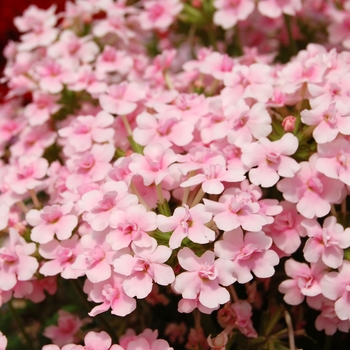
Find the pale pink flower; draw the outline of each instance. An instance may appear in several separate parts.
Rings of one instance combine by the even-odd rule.
[[[45,244],[41,244],[39,248],[39,252],[42,257],[51,261],[44,262],[40,268],[39,271],[42,275],[47,276],[53,276],[61,274],[62,278],[67,279],[75,279],[79,277],[84,275],[84,270],[74,269],[74,270],[70,268],[75,261],[77,256],[82,252],[81,244],[77,235],[73,235],[71,238],[60,242],[54,239],[49,242]]]
[[[67,239],[71,236],[74,229],[78,225],[78,220],[77,216],[71,213],[73,205],[72,203],[68,203],[62,206],[58,205],[46,206],[41,210],[31,209],[26,215],[26,221],[33,227],[31,231],[31,239],[34,241],[42,244],[50,242],[54,237],[55,234],[59,240],[63,240]]]
[[[126,278],[123,283],[123,288],[126,294],[131,297],[135,296],[139,299],[145,298],[152,290],[153,281],[158,284],[166,286],[174,281],[175,277],[174,273],[171,267],[165,264],[164,264],[170,257],[172,250],[164,245],[157,245],[156,240],[152,238],[152,245],[149,247],[139,247],[133,244],[132,243],[133,256],[129,254],[125,254],[114,260],[114,271],[123,275],[127,277]]]
[[[108,112],[114,114],[120,115],[124,115],[129,114],[136,110],[137,106],[137,102],[141,100],[145,97],[146,93],[145,87],[137,83],[133,82],[129,83],[127,82],[123,82],[119,84],[113,84],[108,87],[106,93],[100,95],[99,99],[101,107]]]
[[[144,10],[139,16],[139,22],[143,30],[158,29],[164,31],[171,25],[177,15],[181,12],[183,8],[183,4],[178,0],[168,0],[164,1],[154,0],[150,0],[146,1],[143,1]]]
[[[122,211],[118,211],[115,215],[111,216],[110,221],[110,227],[114,229],[109,232],[106,238],[107,241],[115,251],[127,247],[132,243],[140,247],[148,247],[152,245],[152,240],[147,232],[151,232],[157,228],[156,215],[153,211],[147,211],[143,205],[137,204],[132,204]]]
[[[200,63],[199,70],[202,74],[212,75],[215,79],[219,80],[223,80],[226,74],[231,71],[234,66],[234,60],[226,54],[222,54],[218,52],[212,52],[205,56],[204,60]]]
[[[264,225],[268,223],[264,215],[260,214],[260,206],[258,202],[254,201],[251,195],[238,188],[229,188],[223,192],[218,202],[206,199],[203,199],[207,211],[211,212],[214,216],[213,220],[217,225],[219,229],[226,231],[232,230],[242,226],[243,229],[256,232],[260,231]]]
[[[7,291],[11,290],[16,285],[17,281],[27,281],[31,279],[39,266],[37,259],[29,255],[34,253],[36,248],[34,243],[26,243],[23,237],[20,236],[16,229],[10,227],[9,232],[9,237],[2,245],[0,249],[0,289]]]
[[[123,317],[129,314],[136,309],[136,300],[132,298],[125,294],[122,284],[125,279],[125,277],[121,275],[113,273],[109,279],[102,282],[97,283],[93,283],[88,280],[86,280],[84,287],[84,292],[88,294],[91,300],[96,303],[103,303],[99,305],[94,307],[88,314],[93,317],[110,309],[112,314]]]
[[[132,160],[129,165],[129,169],[136,175],[140,175],[143,179],[145,187],[154,183],[158,185],[168,176],[170,175],[169,170],[169,166],[177,160],[177,154],[171,149],[164,147],[159,143],[157,144],[150,144],[145,147],[143,151],[144,156],[136,153],[132,156]]]
[[[114,131],[112,127],[114,120],[113,116],[103,110],[95,116],[88,115],[86,116],[78,116],[72,120],[69,126],[67,126],[58,130],[59,136],[65,138],[67,143],[71,145],[76,152],[84,152],[91,148],[94,142],[99,143],[112,142],[114,134]]]
[[[74,315],[64,310],[58,310],[58,316],[57,325],[51,325],[45,328],[43,334],[46,337],[50,339],[59,346],[63,346],[64,345],[78,340],[76,334],[80,329],[86,322],[86,320],[82,320],[76,315]]]
[[[307,236],[310,237],[307,241],[303,250],[305,259],[309,262],[315,263],[320,259],[322,259],[323,263],[332,268],[338,268],[343,262],[344,249],[348,248],[350,245],[350,227],[344,230],[343,226],[337,223],[337,219],[332,216],[326,218],[322,227],[315,219],[302,221],[301,225],[306,231]]]
[[[320,172],[329,177],[334,179],[338,179],[350,187],[350,169],[348,165],[350,162],[350,142],[346,139],[338,136],[334,141],[327,143],[322,144],[318,144],[318,156],[315,167]]]
[[[342,192],[344,185],[341,181],[329,178],[317,171],[315,165],[318,156],[315,154],[310,157],[309,162],[300,162],[300,169],[293,178],[286,178],[280,181],[277,185],[278,190],[282,192],[285,199],[293,203],[297,203],[297,208],[299,212],[307,218],[313,218],[314,216],[321,217],[329,213],[332,203],[335,203],[342,198]]]
[[[33,92],[33,103],[28,104],[24,110],[24,115],[28,120],[30,125],[33,126],[41,125],[48,121],[52,115],[56,113],[60,109],[60,105],[56,103],[60,96],[55,96],[45,93],[38,91]]]
[[[203,204],[198,204],[190,209],[186,204],[184,207],[177,207],[172,216],[168,217],[161,215],[157,215],[157,225],[159,230],[163,232],[172,232],[170,237],[169,244],[170,248],[175,249],[181,246],[182,240],[187,237],[193,242],[201,244],[207,243],[215,239],[215,232],[204,225],[211,221],[212,215],[210,212],[205,211],[205,208]]]
[[[297,305],[303,302],[305,296],[313,297],[323,293],[323,288],[321,288],[321,278],[324,276],[326,267],[321,261],[315,264],[307,265],[307,264],[298,262],[290,258],[285,262],[285,270],[287,275],[293,279],[287,279],[280,284],[278,289],[281,293],[285,294],[284,299],[285,302],[291,305]]]
[[[283,13],[288,15],[293,16],[302,9],[302,5],[301,0],[260,0],[258,4],[258,9],[261,14],[268,17],[275,18],[280,17]]]
[[[231,27],[235,26],[238,21],[242,21],[247,19],[249,15],[253,12],[255,6],[253,0],[215,0],[213,4],[217,11],[214,14],[213,20],[215,24],[222,27],[226,30],[231,28]]]
[[[333,141],[337,137],[338,133],[345,135],[350,135],[350,117],[348,114],[344,114],[336,108],[336,102],[332,102],[329,106],[324,103],[319,105],[315,108],[311,110],[303,110],[301,113],[301,118],[302,122],[308,125],[317,125],[313,132],[313,136],[317,143],[324,143]]]
[[[118,345],[112,345],[112,341],[110,337],[107,333],[103,331],[99,332],[93,332],[91,331],[85,336],[84,341],[85,346],[80,345],[76,345],[66,350],[119,350],[122,348]]]
[[[12,165],[4,179],[9,185],[10,189],[17,194],[22,195],[26,194],[30,190],[34,190],[43,184],[43,179],[46,175],[48,167],[48,161],[44,158],[39,158],[35,156],[23,156],[18,158],[14,165]]]
[[[0,202],[0,231],[5,229],[8,225],[10,211],[10,207],[5,203],[4,202]]]
[[[186,271],[177,276],[173,285],[173,289],[180,294],[186,299],[194,299],[198,298],[201,304],[208,308],[215,308],[222,304],[226,303],[230,299],[228,291],[220,285],[228,286],[237,280],[232,276],[232,267],[222,259],[215,260],[215,254],[211,251],[207,251],[200,257],[196,256],[192,250],[186,247],[182,249],[178,252],[178,257],[179,263]]]
[[[0,350],[6,350],[7,344],[8,343],[7,338],[0,330]]]
[[[264,232],[246,232],[244,236],[241,227],[234,230],[225,232],[222,240],[216,242],[214,250],[217,256],[223,259],[227,259],[233,262],[233,275],[239,283],[247,283],[253,278],[251,271],[259,278],[266,278],[270,277],[275,273],[274,266],[279,263],[279,259],[277,253],[269,249],[272,244],[272,239],[264,234]]]
[[[242,162],[249,168],[257,167],[249,171],[249,178],[252,183],[264,187],[271,187],[277,183],[280,176],[292,178],[294,175],[300,168],[299,164],[289,156],[295,153],[299,144],[298,140],[292,133],[287,133],[279,140],[272,142],[266,138],[260,138],[258,142],[243,144],[242,151]]]
[[[349,304],[350,296],[349,286],[350,284],[350,262],[344,259],[343,265],[339,268],[339,272],[329,272],[322,278],[321,282],[322,294],[327,298],[335,301],[334,308],[335,312],[337,316],[340,320],[350,320],[350,302]]]

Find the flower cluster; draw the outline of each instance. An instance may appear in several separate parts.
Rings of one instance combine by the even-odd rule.
[[[258,349],[286,346],[285,338],[294,343],[293,323],[298,328],[295,306],[306,300],[304,307],[320,311],[316,320],[307,320],[319,330],[331,336],[337,331],[348,332],[350,328],[350,233],[347,204],[350,186],[350,142],[349,27],[350,1],[332,2],[289,0],[191,0],[144,0],[137,2],[122,0],[77,0],[66,4],[65,12],[56,14],[54,5],[44,11],[32,5],[14,23],[21,34],[20,42],[10,42],[3,51],[7,59],[3,80],[9,89],[0,109],[0,306],[16,311],[16,300],[50,304],[41,332],[54,344],[35,343],[44,350],[115,350],[228,349],[240,337]],[[284,309],[273,301],[278,292],[284,300]],[[8,340],[0,331],[0,349],[5,349]],[[83,312],[77,306],[79,297],[87,311]],[[66,290],[78,292],[74,301]],[[307,42],[307,32],[316,42]],[[310,18],[318,18],[318,23],[310,23]],[[169,340],[158,339],[158,332]],[[317,36],[319,27],[327,29]],[[186,316],[193,313],[193,322]],[[30,335],[23,338],[30,344]]]

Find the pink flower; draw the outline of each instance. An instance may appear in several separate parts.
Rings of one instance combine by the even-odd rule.
[[[326,266],[320,261],[310,267],[307,264],[298,262],[290,258],[285,262],[285,269],[287,276],[293,278],[284,281],[280,284],[278,289],[281,293],[285,294],[284,299],[285,302],[291,305],[297,305],[303,302],[305,296],[313,297],[323,293],[320,282],[325,273]]]
[[[233,276],[236,277],[239,283],[247,283],[253,278],[251,271],[259,278],[267,278],[273,275],[275,271],[273,267],[279,263],[279,259],[277,253],[272,250],[269,250],[272,244],[272,239],[264,234],[264,232],[246,232],[244,236],[242,229],[238,228],[236,230],[224,232],[223,240],[216,241],[214,251],[217,256],[223,259],[227,259],[233,262]]]
[[[198,297],[200,303],[208,308],[217,308],[220,304],[224,304],[230,299],[228,291],[220,285],[228,286],[237,280],[232,275],[232,267],[225,263],[224,259],[219,259],[215,260],[215,254],[211,251],[207,251],[200,257],[196,256],[193,251],[186,247],[178,251],[178,257],[179,263],[186,271],[177,276],[173,285],[173,288],[177,293],[182,294],[183,298],[195,300]]]
[[[71,269],[71,265],[75,262],[76,258],[82,251],[82,250],[78,235],[75,234],[69,239],[59,242],[54,239],[49,242],[45,244],[41,244],[39,248],[39,252],[42,257],[51,261],[44,262],[40,268],[39,271],[42,275],[47,276],[53,276],[61,274],[62,278],[67,279],[75,279],[79,277],[84,275],[84,270],[75,269]]]
[[[257,165],[257,168],[251,169],[249,172],[249,178],[252,183],[264,187],[271,187],[277,183],[280,176],[292,178],[294,175],[300,168],[299,164],[289,156],[295,153],[298,147],[298,140],[292,133],[287,133],[279,140],[272,142],[266,138],[260,138],[258,142],[245,144],[242,148],[242,161],[247,167],[251,168]]]
[[[120,115],[124,115],[132,113],[137,107],[137,102],[141,100],[145,97],[146,91],[144,87],[139,84],[133,82],[129,83],[123,82],[119,84],[113,84],[108,87],[106,94],[101,94],[99,99],[101,107],[106,111],[110,113]]]
[[[126,277],[113,273],[109,279],[102,282],[97,283],[93,283],[88,280],[86,280],[84,287],[84,291],[89,295],[90,299],[96,303],[103,303],[99,305],[94,307],[88,314],[93,317],[110,309],[112,314],[123,317],[129,314],[136,309],[136,303],[135,299],[128,296],[124,291],[122,284]]]
[[[299,212],[307,218],[313,218],[314,216],[321,217],[329,213],[332,203],[335,203],[341,199],[344,185],[338,180],[331,179],[320,173],[316,170],[315,165],[318,156],[315,154],[310,157],[309,162],[300,162],[300,169],[293,178],[286,178],[280,181],[277,185],[278,190],[282,192],[285,199],[293,203],[297,203],[297,208]]]
[[[132,249],[134,252],[134,256],[127,254],[122,255],[118,258],[114,260],[114,271],[123,275],[127,277],[126,278],[123,283],[123,288],[126,294],[131,297],[135,296],[140,299],[145,298],[152,290],[153,281],[158,284],[166,286],[174,281],[175,277],[172,268],[164,263],[168,260],[171,254],[171,249],[163,245],[157,245],[156,239],[152,239],[152,245],[149,247],[138,247],[132,243]]]
[[[316,220],[304,220],[301,224],[306,231],[307,236],[311,237],[307,241],[303,250],[305,259],[309,262],[316,262],[320,259],[322,259],[323,263],[332,268],[338,268],[343,262],[344,249],[350,247],[350,227],[345,230],[341,225],[337,223],[337,219],[332,216],[326,218],[323,224],[323,229]]]
[[[31,256],[29,256],[35,252],[36,247],[34,243],[26,243],[25,241],[14,228],[9,228],[9,238],[4,243],[0,249],[0,289],[7,291],[12,289],[16,285],[17,281],[27,281],[31,279],[39,266],[37,259]]]
[[[344,259],[343,265],[339,268],[339,272],[332,272],[328,273],[322,278],[321,282],[322,294],[327,298],[335,301],[334,309],[337,316],[340,320],[350,320],[350,302],[349,304],[350,296],[349,286],[350,284],[350,262]]]
[[[50,339],[59,346],[62,346],[77,340],[75,336],[80,329],[86,322],[86,320],[82,320],[77,316],[70,313],[64,310],[58,310],[58,317],[57,326],[53,325],[46,327],[43,334],[46,337]]]
[[[99,332],[93,332],[91,331],[85,336],[84,341],[85,346],[80,345],[76,345],[69,349],[70,350],[119,350],[122,348],[118,345],[112,345],[112,342],[110,337],[107,333],[103,331]]]
[[[158,1],[150,0],[144,2],[144,12],[140,13],[139,20],[141,27],[145,30],[154,29],[158,29],[164,31],[171,25],[175,18],[181,11],[183,8],[183,4],[178,0],[174,0]]]
[[[177,207],[171,217],[167,217],[163,215],[157,215],[157,225],[160,231],[165,232],[169,232],[173,231],[170,237],[169,244],[170,248],[175,249],[181,246],[182,241],[186,236],[193,242],[201,244],[207,243],[215,239],[215,232],[204,225],[211,220],[212,214],[205,211],[205,208],[203,204],[198,204],[190,209],[186,204],[184,207]]]
[[[78,220],[76,216],[71,214],[72,204],[68,203],[62,206],[59,205],[45,206],[41,211],[33,209],[26,214],[26,220],[33,228],[31,232],[31,239],[34,241],[42,244],[47,243],[53,240],[55,233],[59,240],[64,240],[69,238],[72,234],[73,230],[78,224]]]
[[[7,344],[8,342],[6,337],[0,330],[0,350],[6,350]]]
[[[274,18],[280,17],[283,13],[288,15],[293,16],[302,9],[302,4],[300,0],[260,0],[258,4],[258,9],[262,15],[269,17]]]
[[[216,25],[221,26],[226,30],[236,25],[236,22],[246,20],[249,15],[253,12],[255,6],[253,0],[215,0],[213,4],[217,10],[214,14],[213,20]]]
[[[2,202],[0,202],[0,231],[5,229],[8,225],[9,218],[10,208],[6,203]]]

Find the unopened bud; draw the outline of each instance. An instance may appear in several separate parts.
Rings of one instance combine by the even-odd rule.
[[[296,119],[296,117],[292,116],[286,116],[282,122],[282,126],[285,132],[289,132],[294,131],[295,127]]]

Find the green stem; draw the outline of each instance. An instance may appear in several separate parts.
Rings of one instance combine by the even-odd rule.
[[[28,191],[30,192],[31,198],[36,209],[40,209],[41,207],[40,201],[38,199],[35,191],[33,190]]]
[[[326,335],[325,340],[324,350],[331,350],[332,348],[332,338],[331,336],[327,336]]]
[[[69,280],[73,288],[79,297],[79,299],[83,304],[87,310],[91,311],[91,306],[88,300],[87,299],[86,295],[83,291],[82,286],[79,282],[78,280],[71,279]],[[103,314],[99,314],[94,317],[94,318],[100,325],[102,327],[108,332],[112,339],[114,344],[118,344],[118,339],[113,328],[111,327],[104,317]]]
[[[205,193],[202,189],[201,187],[200,187],[197,193],[190,206],[191,208],[195,206],[195,205],[199,203],[205,194]]]
[[[24,325],[22,320],[19,316],[16,310],[13,306],[11,301],[9,301],[7,305],[9,306],[10,311],[22,334],[27,344],[29,350],[34,350],[34,345],[33,347],[32,341],[27,333],[26,333]]]
[[[289,48],[291,56],[295,56],[297,53],[297,47],[293,36],[291,23],[292,17],[288,15],[284,14],[284,19],[287,31],[289,43]]]

